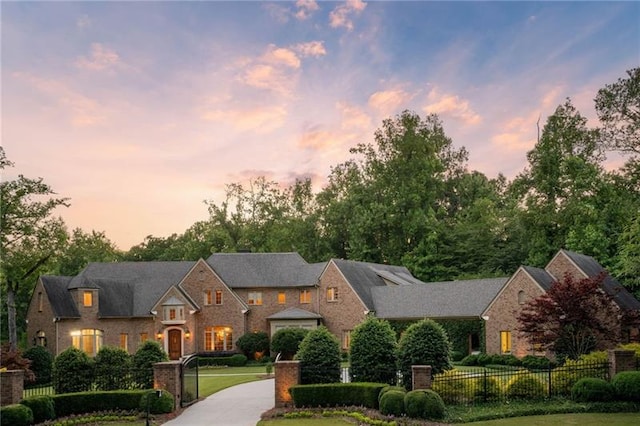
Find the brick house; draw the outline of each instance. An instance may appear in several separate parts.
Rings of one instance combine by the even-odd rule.
[[[593,274],[602,269],[592,258],[561,250],[544,270],[526,267],[519,268],[512,277],[435,283],[424,283],[418,280],[404,267],[334,259],[321,263],[308,264],[298,253],[245,253],[213,254],[207,260],[170,262],[137,262],[91,263],[75,277],[43,276],[37,281],[27,313],[27,335],[33,345],[43,345],[55,356],[72,345],[94,356],[103,345],[120,347],[133,354],[143,340],[156,339],[173,360],[190,353],[235,351],[237,339],[247,332],[264,331],[271,335],[281,328],[300,327],[312,329],[323,323],[340,341],[342,349],[349,349],[351,331],[370,314],[390,320],[412,321],[424,318],[485,320],[487,353],[513,352],[520,355],[528,348],[523,339],[510,334],[516,328],[514,312],[522,301],[540,294],[563,271],[568,269],[578,274]],[[640,302],[621,290],[616,297],[629,308],[640,309]],[[480,336],[469,335],[469,350],[478,349]],[[507,330],[509,347],[501,347],[500,338],[507,342]]]

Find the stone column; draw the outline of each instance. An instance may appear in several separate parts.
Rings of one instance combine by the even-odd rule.
[[[431,375],[432,367],[424,365],[412,365],[412,390],[425,389],[431,389]]]
[[[614,350],[608,350],[609,370],[609,376],[611,380],[617,373],[624,371],[634,371],[636,366],[635,352],[630,350]]]
[[[176,410],[180,408],[181,400],[182,383],[181,372],[181,362],[177,361],[171,361],[167,362],[162,362],[153,364],[154,372],[154,389],[162,389],[167,391],[174,396],[175,408]]]
[[[23,399],[24,379],[24,370],[10,370],[0,372],[0,406],[15,404],[19,403]]]
[[[275,370],[275,407],[279,408],[284,407],[292,406],[292,397],[289,392],[289,388],[300,383],[300,365],[299,361],[279,361],[274,364]]]

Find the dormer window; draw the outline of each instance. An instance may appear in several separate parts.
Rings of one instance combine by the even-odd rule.
[[[172,297],[163,304],[163,324],[184,324],[186,320],[185,319],[185,310],[184,303],[175,297]]]
[[[92,307],[93,305],[93,292],[91,291],[84,291],[83,294],[83,303],[84,307]]]

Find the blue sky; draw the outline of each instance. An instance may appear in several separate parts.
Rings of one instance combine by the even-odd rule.
[[[70,228],[104,231],[122,250],[141,242],[146,235],[164,236],[180,232],[208,215],[203,200],[223,201],[225,185],[263,176],[287,186],[297,178],[310,177],[318,191],[325,182],[331,167],[350,158],[349,148],[360,142],[371,142],[383,119],[408,109],[421,114],[438,113],[455,146],[465,146],[470,153],[469,167],[493,177],[501,172],[511,179],[526,166],[526,152],[534,147],[538,116],[542,123],[567,96],[594,127],[597,123],[592,101],[598,89],[624,76],[626,70],[640,65],[640,2],[425,2],[367,1],[330,2],[308,0],[291,2],[2,2],[2,144],[16,167],[5,172],[5,179],[21,174],[43,177],[59,194],[71,198],[71,207],[60,212]]]

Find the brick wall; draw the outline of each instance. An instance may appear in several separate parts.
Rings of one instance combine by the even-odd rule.
[[[566,273],[570,274],[576,278],[581,279],[586,277],[586,275],[578,269],[572,261],[561,251],[559,251],[544,269],[550,274],[557,280],[562,280]]]
[[[182,398],[181,363],[178,361],[170,361],[168,362],[154,363],[154,389],[161,389],[167,391],[173,395],[176,409],[180,407]]]
[[[291,394],[289,393],[289,389],[293,386],[300,384],[300,365],[299,361],[280,361],[275,363],[275,408],[288,407],[293,405]]]
[[[9,371],[4,371],[0,372],[0,406],[15,404],[19,403],[23,399],[24,376],[24,370],[11,370]]]

